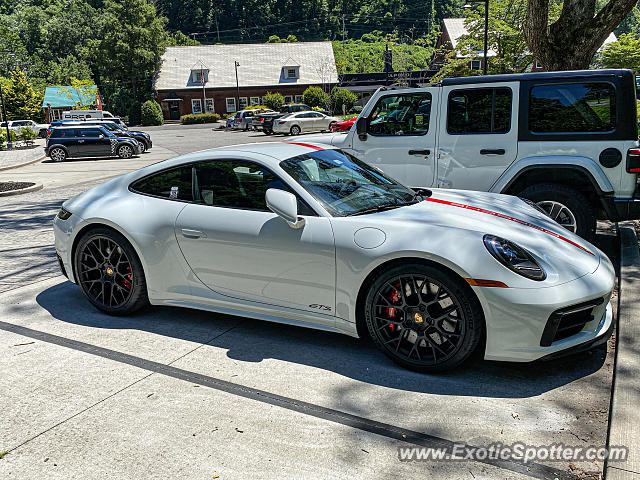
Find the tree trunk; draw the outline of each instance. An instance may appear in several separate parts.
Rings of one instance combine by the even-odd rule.
[[[596,16],[596,0],[564,0],[562,12],[557,21],[549,25],[549,0],[528,0],[527,15],[524,27],[524,32],[527,43],[536,60],[540,62],[547,71],[587,69],[596,53],[609,35],[629,13],[636,4],[638,0],[610,0]]]

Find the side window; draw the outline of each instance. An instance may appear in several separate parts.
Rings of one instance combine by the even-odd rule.
[[[266,205],[265,196],[266,192],[270,187],[290,191],[292,190],[267,168],[251,162],[232,160],[219,160],[195,164],[194,187],[194,202],[215,206],[265,211],[269,211]],[[304,202],[299,199],[298,206],[301,215],[316,215]]]
[[[511,122],[512,92],[510,88],[482,88],[453,90],[449,93],[448,102],[447,130],[450,135],[471,134],[502,134],[510,132]]]
[[[408,94],[391,95],[380,98],[370,114],[367,132],[372,135],[385,136],[408,136],[425,135],[429,129],[432,98],[429,92]]]
[[[529,124],[529,130],[534,133],[579,133],[610,132],[616,129],[616,99],[614,86],[604,82],[593,83],[561,84],[555,84],[536,86],[530,89],[528,118]]]
[[[103,133],[100,130],[96,128],[97,129],[79,129],[78,132],[78,136],[81,137],[97,137]]]
[[[163,198],[189,201],[193,201],[192,188],[192,172],[193,166],[188,166],[180,167],[164,171],[138,181],[131,185],[131,189],[137,192]]]
[[[66,138],[75,137],[75,130],[73,129],[57,129],[52,132],[51,137],[52,138]]]

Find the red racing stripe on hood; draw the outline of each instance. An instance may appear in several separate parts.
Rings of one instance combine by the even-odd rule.
[[[538,226],[526,221],[500,213],[485,209],[455,202],[432,198],[428,198],[424,201],[427,201],[452,206],[486,214],[518,223],[543,232],[555,237],[568,243],[584,251],[593,256],[595,256],[595,254],[569,239],[548,229]]]
[[[291,142],[286,141],[281,143],[286,143],[295,145],[307,147],[317,151],[322,151],[325,149],[324,148],[309,144],[306,143],[292,142]]]

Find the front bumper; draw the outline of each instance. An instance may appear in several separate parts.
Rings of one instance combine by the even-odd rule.
[[[585,275],[572,281],[551,287],[541,288],[500,288],[472,287],[479,298],[485,312],[487,335],[485,359],[502,361],[527,362],[561,355],[576,349],[585,349],[607,340],[611,332],[613,317],[610,299],[615,280],[615,274],[612,264],[600,251],[600,266],[593,273]],[[545,328],[551,316],[559,310],[596,299],[603,299],[602,303],[593,309],[591,318],[580,331],[568,337],[553,341],[549,346],[541,346]]]

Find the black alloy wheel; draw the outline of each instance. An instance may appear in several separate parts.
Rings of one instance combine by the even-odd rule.
[[[468,285],[434,267],[423,265],[408,265],[394,268],[374,281],[367,296],[365,317],[368,331],[376,346],[397,363],[407,368],[422,372],[433,372],[451,369],[466,360],[476,348],[482,336],[484,323],[481,306]]]
[[[123,315],[132,313],[148,303],[145,278],[141,264],[134,250],[124,237],[118,233],[105,228],[99,228],[89,232],[83,236],[78,245],[75,256],[75,265],[76,279],[80,285],[85,295],[94,306],[103,311],[115,315]]]

